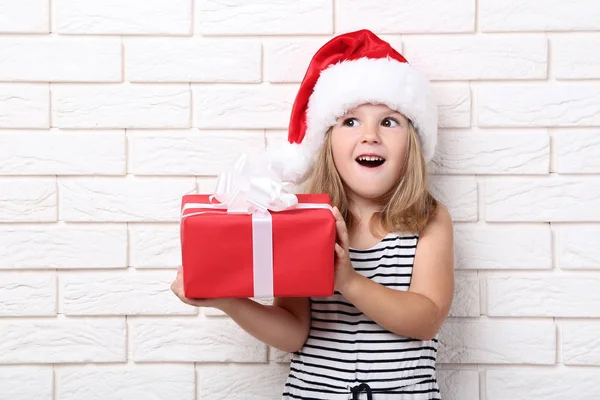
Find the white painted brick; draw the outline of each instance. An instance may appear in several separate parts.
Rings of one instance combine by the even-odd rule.
[[[192,0],[104,0],[100,2],[93,0],[56,0],[55,9],[56,28],[59,34],[99,34],[134,35],[153,34],[186,35],[191,33],[192,25]]]
[[[596,321],[583,322],[569,321],[563,321],[562,326],[562,338],[563,362],[567,365],[600,365],[600,322]]]
[[[600,8],[596,0],[574,0],[570,2],[566,2],[559,0],[549,0],[542,2],[535,0],[506,0],[501,2],[494,0],[480,0],[479,5],[480,27],[485,32],[514,31],[561,31],[598,30],[600,15]]]
[[[128,132],[132,151],[131,172],[137,175],[216,175],[231,168],[240,154],[259,154],[264,152],[264,131],[260,130],[248,131],[206,131],[194,129],[183,131],[157,132],[149,133],[145,131],[136,132],[132,131]]]
[[[230,365],[226,366],[204,365],[198,365],[196,369],[197,373],[197,399],[223,400],[250,400],[279,399],[282,395],[289,368],[287,365],[278,364],[250,365]]]
[[[600,85],[589,83],[587,84],[580,84],[532,86],[490,86],[480,87],[478,93],[478,124],[482,127],[558,127],[581,126],[595,126],[600,125]]]
[[[287,128],[289,121],[292,105],[298,89],[298,85],[206,85],[196,84],[192,86],[193,96],[193,126],[203,128],[248,129],[283,128]]]
[[[557,173],[573,173],[577,174],[586,173],[600,173],[600,129],[579,131],[559,130],[553,133],[553,140],[556,156],[556,164],[555,168]]]
[[[126,358],[126,328],[125,319],[112,318],[108,319],[85,318],[75,319],[47,319],[16,321],[0,321],[0,363],[64,363],[87,362],[124,362]]]
[[[477,183],[474,178],[467,177],[461,178],[442,176],[436,176],[432,175],[430,181],[430,188],[433,194],[443,205],[447,207],[454,221],[477,221],[477,198],[478,194]]]
[[[600,317],[600,293],[597,289],[600,285],[600,277],[592,276],[574,276],[554,274],[550,275],[539,275],[504,277],[487,277],[487,294],[488,316],[526,316],[537,317],[541,316],[564,317]]]
[[[438,381],[440,386],[440,394],[444,400],[456,400],[479,399],[479,372],[476,370],[465,370],[443,369],[438,369],[437,372]]]
[[[136,268],[153,268],[176,267],[181,265],[180,224],[129,224],[129,265]]]
[[[17,316],[47,316],[56,314],[56,276],[52,273],[26,273],[22,272],[16,273],[0,273],[0,317]]]
[[[471,126],[471,93],[468,86],[460,84],[437,84],[432,86],[434,92],[435,100],[438,105],[438,123],[440,128],[467,128]]]
[[[195,192],[195,180],[191,178],[171,178],[167,179],[153,178],[123,179],[117,178],[59,178],[60,196],[60,219],[66,221],[139,222],[156,221],[178,221],[180,212],[182,195]]]
[[[59,283],[62,305],[62,312],[66,315],[197,315],[197,309],[182,302],[171,291],[170,286],[176,275],[176,271],[119,271],[113,272],[96,271],[84,273],[80,272],[59,274]]]
[[[36,81],[45,82],[49,81],[78,82],[117,82],[122,80],[122,56],[121,41],[117,38],[101,38],[103,39],[38,36],[30,37],[8,37],[0,38],[0,80],[9,81]]]
[[[496,321],[488,320],[448,320],[442,327],[440,333],[440,348],[439,363],[476,364],[480,363],[491,364],[554,364],[556,360],[556,328],[552,321],[541,320],[537,321],[513,320]]]
[[[234,39],[163,38],[157,39],[138,38],[129,40],[125,43],[126,59],[126,75],[128,80],[134,82],[261,82],[261,45],[258,39],[243,40]]]
[[[50,0],[21,0],[17,1],[11,0],[0,0],[0,33],[48,33],[50,28]]]
[[[198,189],[198,193],[205,194],[213,194],[216,189],[217,183],[217,178],[215,177],[198,177],[197,181]]]
[[[477,272],[457,271],[455,274],[455,289],[453,301],[449,315],[453,317],[480,317],[480,284]]]
[[[302,81],[311,60],[320,47],[330,40],[333,36],[313,39],[297,38],[285,38],[263,39],[264,57],[264,72],[265,80],[271,82],[298,83]],[[378,35],[382,39],[388,42],[398,51],[402,51],[402,41],[400,35]]]
[[[552,269],[552,242],[551,231],[547,225],[536,227],[510,227],[482,226],[466,224],[457,224],[454,229],[455,237],[455,254],[457,269]]]
[[[0,268],[8,269],[17,268],[27,268],[31,269],[44,268],[124,268],[127,264],[127,229],[125,224],[121,225],[106,224],[98,225],[53,225],[46,224],[37,226],[23,225],[0,225]]]
[[[485,182],[486,221],[521,221],[544,222],[577,221],[600,221],[600,180],[575,178],[553,177],[554,178],[501,180],[490,179]],[[577,199],[575,204],[573,199]]]
[[[562,269],[600,269],[600,249],[597,245],[600,241],[600,227],[579,226],[574,227],[565,227],[556,230],[558,239],[557,238],[558,266]]]
[[[48,222],[57,220],[57,190],[56,178],[0,178],[0,222]]]
[[[197,0],[196,5],[196,31],[204,35],[273,35],[296,34],[328,34],[333,32],[333,13],[332,2],[327,0],[307,0],[295,2],[276,0],[255,0],[250,2],[243,0],[232,0],[225,2],[214,0]]]
[[[404,55],[413,66],[424,73],[430,80],[530,79],[543,79],[547,77],[548,49],[546,36],[491,36],[453,35],[445,36],[403,37]]]
[[[129,331],[133,354],[133,360],[137,362],[232,362],[249,363],[266,362],[267,352],[267,346],[255,339],[240,328],[233,321],[226,319],[213,319],[207,320],[175,318],[165,319],[139,319],[129,318]]]
[[[486,390],[487,400],[545,400],[586,399],[595,399],[600,398],[600,387],[597,383],[600,379],[600,372],[596,370],[542,369],[520,369],[511,370],[497,370],[493,369],[486,372]]]
[[[116,366],[104,367],[100,366],[56,368],[56,400],[111,400],[134,399],[163,399],[172,398],[182,400],[194,400],[195,383],[194,368],[192,364],[184,365],[163,364],[155,365]]]
[[[515,131],[501,132],[440,131],[435,155],[431,163],[430,172],[436,174],[548,174],[550,167],[550,138],[546,132]]]
[[[190,107],[191,97],[188,85],[166,84],[153,84],[143,85],[127,84],[89,85],[59,85],[53,86],[54,106],[53,104],[54,121],[59,128],[182,128],[189,127],[191,111]]]
[[[596,79],[600,78],[600,55],[597,50],[600,46],[600,35],[591,35],[587,33],[552,37],[551,41],[552,49],[552,61],[554,65],[554,71],[556,79]]]
[[[124,131],[98,132],[67,132],[51,130],[43,133],[38,133],[34,131],[12,131],[0,133],[0,157],[3,161],[0,165],[0,175],[78,175],[82,174],[93,175],[121,175],[126,173],[125,147],[126,143]]]
[[[291,353],[285,352],[281,350],[277,349],[273,347],[269,347],[269,360],[278,363],[287,363],[289,364],[291,360]]]
[[[0,369],[0,395],[3,399],[12,400],[53,400],[53,374],[52,367],[42,366],[2,366]]]
[[[0,84],[0,128],[49,128],[50,124],[50,93],[48,84]]]
[[[362,29],[366,27],[378,33],[407,33],[458,32],[473,32],[475,27],[475,2],[467,0],[457,0],[450,2],[442,0],[414,0],[399,2],[392,0],[380,0],[376,2],[365,0],[347,0],[336,4],[336,28],[338,32],[344,32]]]

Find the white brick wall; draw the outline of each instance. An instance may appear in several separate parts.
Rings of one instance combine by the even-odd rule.
[[[279,0],[0,0],[0,400],[177,399],[277,400],[288,370],[289,357],[251,338],[218,311],[194,309],[176,300],[168,287],[180,262],[178,214],[181,194],[212,191],[217,173],[230,165],[240,152],[262,152],[267,140],[283,140],[294,96],[312,54],[334,34],[367,27],[383,36],[432,79],[439,105],[440,143],[432,165],[432,190],[450,208],[456,227],[456,295],[449,317],[440,334],[439,378],[444,400],[595,399],[600,398],[600,295],[600,55],[600,3],[595,0],[410,0],[406,1],[334,0],[283,1]]]

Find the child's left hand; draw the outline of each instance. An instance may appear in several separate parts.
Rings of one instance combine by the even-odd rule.
[[[335,245],[336,258],[335,263],[335,289],[343,294],[349,285],[358,275],[352,266],[349,254],[349,241],[347,228],[343,217],[337,207],[334,207],[334,215],[336,220],[337,242]]]

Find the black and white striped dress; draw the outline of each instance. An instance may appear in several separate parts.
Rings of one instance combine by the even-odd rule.
[[[387,331],[363,314],[338,292],[331,297],[311,299],[311,329],[307,341],[299,352],[292,354],[289,377],[286,382],[282,399],[323,399],[332,400],[363,399],[382,400],[386,399],[409,400],[441,399],[436,378],[436,358],[438,343],[437,337],[429,342],[399,336]],[[362,250],[350,249],[350,255],[355,271],[390,288],[405,291],[409,288],[418,236],[403,236],[392,233],[370,249]]]

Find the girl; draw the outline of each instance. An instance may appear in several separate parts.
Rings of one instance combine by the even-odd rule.
[[[182,301],[198,307],[215,307],[226,313],[247,332],[270,346],[292,353],[290,372],[283,393],[283,399],[412,399],[441,399],[436,374],[437,333],[449,311],[454,291],[452,222],[449,213],[429,192],[426,163],[431,160],[437,140],[437,115],[428,84],[391,46],[369,31],[363,30],[338,36],[323,46],[313,57],[292,109],[288,143],[271,153],[273,165],[279,168],[283,179],[304,184],[306,193],[330,193],[337,222],[335,293],[331,298],[276,298],[270,307],[248,299],[184,299],[180,272],[171,288]]]

